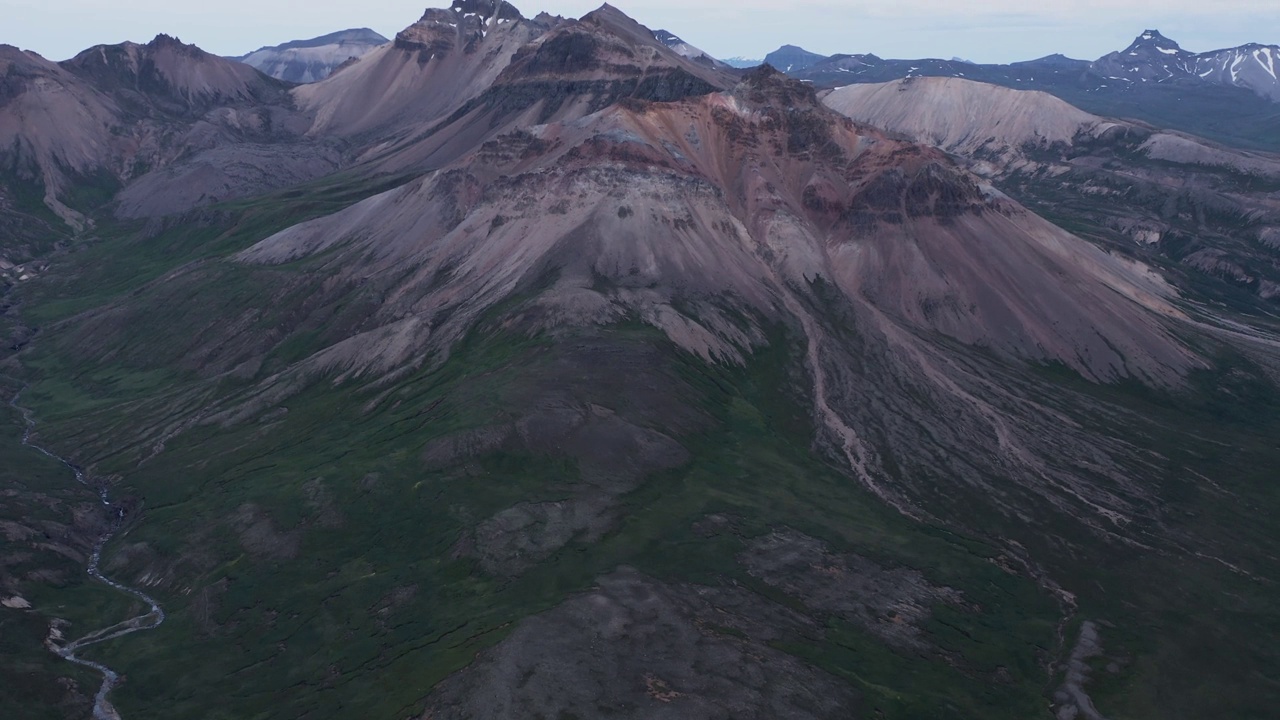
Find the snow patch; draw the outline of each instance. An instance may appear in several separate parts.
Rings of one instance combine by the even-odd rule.
[[[1271,76],[1273,80],[1277,80],[1277,76],[1274,64],[1274,58],[1271,52],[1266,49],[1258,49],[1254,51],[1254,57],[1259,63]]]

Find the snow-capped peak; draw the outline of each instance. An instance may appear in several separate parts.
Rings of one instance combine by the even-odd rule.
[[[1146,30],[1136,39],[1125,52],[1131,56],[1153,50],[1166,55],[1178,55],[1186,53],[1178,43],[1164,36],[1157,30]]]

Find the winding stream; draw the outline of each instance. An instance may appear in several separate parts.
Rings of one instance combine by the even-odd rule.
[[[166,615],[155,599],[141,591],[108,578],[100,570],[101,554],[106,544],[117,535],[123,526],[124,510],[113,504],[106,485],[96,489],[89,485],[82,470],[68,460],[31,441],[36,425],[33,412],[18,403],[25,389],[24,385],[8,404],[21,414],[25,424],[22,444],[62,464],[73,472],[78,483],[96,492],[102,504],[112,516],[111,524],[95,543],[87,567],[87,572],[92,578],[149,605],[150,610],[144,614],[90,633],[79,639],[59,645],[53,642],[60,639],[56,633],[51,636],[50,647],[59,656],[70,662],[93,669],[102,674],[103,682],[96,695],[93,711],[93,720],[120,720],[120,716],[107,697],[119,681],[119,674],[105,665],[78,657],[77,653],[83,648],[137,632],[157,629],[164,621]]]

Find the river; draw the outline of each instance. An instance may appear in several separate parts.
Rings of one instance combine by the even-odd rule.
[[[72,462],[33,442],[32,438],[37,424],[32,411],[20,405],[20,398],[26,388],[22,387],[9,404],[22,415],[25,425],[22,444],[64,465],[75,477],[79,483],[95,493],[111,518],[108,528],[95,542],[85,570],[93,579],[142,602],[150,608],[146,613],[88,634],[76,640],[59,644],[56,632],[50,645],[59,656],[70,662],[93,669],[102,675],[103,681],[95,697],[93,712],[93,720],[122,720],[109,699],[110,693],[119,682],[120,674],[103,664],[79,657],[78,652],[86,647],[138,632],[156,629],[165,621],[165,613],[156,600],[142,591],[111,579],[101,572],[100,566],[103,549],[124,527],[124,510],[113,503],[108,488],[105,484],[96,488],[90,485],[83,471]]]

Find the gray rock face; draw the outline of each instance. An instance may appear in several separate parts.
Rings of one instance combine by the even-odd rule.
[[[278,46],[266,47],[234,59],[249,65],[272,77],[289,82],[304,84],[325,79],[345,63],[362,57],[389,40],[368,28],[342,31],[311,39],[291,42]]]

